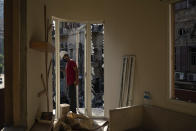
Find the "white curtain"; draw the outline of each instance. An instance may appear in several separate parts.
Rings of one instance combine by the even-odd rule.
[[[135,56],[130,56],[130,55],[128,56],[123,56],[122,65],[122,69],[121,82],[120,99],[119,103],[119,107],[131,106],[133,103],[133,88],[134,90],[133,85],[134,77],[135,61]]]

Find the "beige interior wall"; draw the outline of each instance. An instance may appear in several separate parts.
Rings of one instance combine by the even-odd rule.
[[[152,95],[152,104],[191,114],[196,115],[196,104],[192,104],[174,101],[169,100],[168,96],[169,88],[168,76],[169,69],[168,64],[168,52],[169,48],[168,43],[168,4],[161,2],[158,0],[140,0],[122,1],[106,0],[108,1],[100,0],[99,1],[93,0],[84,0],[80,1],[76,0],[48,0],[47,3],[49,16],[54,16],[70,20],[92,21],[101,20],[105,21],[105,62],[105,103],[106,116],[108,116],[108,110],[118,107],[118,103],[120,91],[121,57],[126,54],[132,54],[136,55],[136,65],[134,87],[134,104],[143,104],[143,91],[150,91]],[[35,114],[35,104],[38,108],[37,99],[35,92],[39,90],[41,86],[41,82],[39,76],[44,66],[43,62],[44,58],[42,54],[30,49],[28,51],[28,101],[32,101],[28,108],[29,123],[31,121],[33,112]],[[28,40],[33,38],[44,39],[43,29],[44,31],[42,16],[43,18],[41,4],[39,0],[28,1]]]
[[[150,91],[153,96],[153,103],[158,100],[160,104],[166,97],[166,91],[159,92],[161,88],[166,88],[166,77],[165,73],[166,69],[166,56],[167,34],[166,29],[167,15],[166,11],[168,6],[156,0],[148,0],[150,1],[142,0],[133,0],[131,1],[117,2],[113,1],[107,2],[105,10],[109,9],[105,13],[105,19],[106,23],[105,28],[105,71],[106,79],[105,81],[106,105],[108,109],[115,108],[118,104],[119,97],[120,91],[120,85],[121,59],[122,55],[128,54],[132,54],[136,55],[136,63],[134,85],[134,104],[143,104],[143,91]],[[155,91],[152,89],[158,89]]]
[[[166,59],[165,60],[166,50],[166,11],[166,6],[155,0],[145,1],[139,1],[135,0],[122,2],[109,0],[105,1],[99,1],[85,0],[81,1],[71,0],[61,0],[59,3],[54,0],[49,0],[48,4],[49,9],[49,15],[58,17],[66,19],[77,20],[105,20],[105,48],[105,65],[105,94],[104,98],[105,100],[105,104],[106,116],[108,116],[108,110],[114,108],[118,107],[118,103],[120,91],[120,87],[121,61],[122,56],[128,54],[132,54],[136,55],[136,62],[135,85],[134,97],[135,95],[134,104],[143,104],[143,90],[150,90],[151,87],[162,87],[166,86],[164,79],[164,73]]]
[[[119,89],[120,79],[120,57],[124,54],[136,54],[136,68],[134,86],[135,87],[134,94],[134,104],[139,104],[143,103],[143,91],[150,91],[152,95],[152,104],[181,112],[184,112],[189,114],[196,115],[196,104],[189,103],[172,100],[169,99],[169,41],[168,39],[169,7],[168,3],[161,2],[157,0],[151,0],[147,1],[143,0],[133,0],[128,2],[114,2],[108,1],[105,7],[105,19],[106,23],[105,28],[105,74],[106,78],[105,82],[106,104],[107,109],[114,108],[118,103],[119,94],[120,88]]]
[[[31,41],[43,41],[45,40],[44,27],[44,11],[43,7],[44,5],[44,1],[40,0],[28,0],[27,3],[27,31],[28,35],[27,40],[27,87],[28,85],[27,92],[27,113],[28,119],[27,117],[28,129],[33,125],[33,124],[37,114],[37,112],[46,111],[47,111],[46,104],[46,97],[44,93],[40,98],[36,96],[40,91],[44,89],[41,80],[41,73],[45,74],[45,67],[44,69],[45,64],[44,53],[33,49],[29,48],[29,45]]]
[[[170,100],[169,97],[169,44],[168,36],[169,11],[169,4],[158,0],[145,0],[117,1],[109,0],[105,1],[85,0],[81,1],[73,0],[60,0],[57,2],[54,0],[48,0],[49,16],[54,16],[70,20],[80,20],[84,21],[87,20],[91,21],[102,20],[106,21],[104,29],[105,35],[104,39],[105,43],[104,49],[105,49],[105,84],[105,104],[106,116],[108,116],[108,110],[118,107],[118,103],[120,90],[121,59],[123,55],[130,54],[136,55],[136,65],[134,87],[135,87],[134,94],[134,104],[143,104],[143,91],[150,91],[152,95],[152,104],[195,115],[196,104],[193,104]]]

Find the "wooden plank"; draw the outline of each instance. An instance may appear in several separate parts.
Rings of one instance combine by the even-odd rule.
[[[47,42],[43,42],[39,41],[40,42],[31,42],[30,44],[30,48],[31,48],[38,51],[43,52],[47,51],[46,50],[50,53],[54,52],[55,50],[56,49],[52,46],[53,45]]]

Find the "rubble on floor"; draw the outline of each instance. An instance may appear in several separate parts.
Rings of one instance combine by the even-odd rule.
[[[97,131],[103,127],[107,126],[108,125],[108,121],[107,121],[102,125],[100,126],[93,121],[95,120],[88,118],[90,117],[85,116],[81,114],[77,114],[69,112],[69,113],[66,114],[68,115],[63,115],[57,122],[54,126],[53,130],[56,131]]]

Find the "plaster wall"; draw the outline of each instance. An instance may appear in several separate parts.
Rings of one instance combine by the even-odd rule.
[[[196,104],[189,103],[172,100],[169,99],[169,25],[169,4],[155,0],[144,1],[146,0],[117,1],[109,0],[105,1],[85,0],[81,1],[71,0],[61,0],[57,2],[53,0],[49,0],[48,3],[49,11],[49,15],[69,20],[94,21],[105,20],[105,34],[104,38],[105,44],[105,65],[105,104],[106,116],[108,116],[108,110],[114,108],[118,107],[120,87],[121,59],[123,55],[130,54],[136,55],[136,65],[134,87],[134,104],[143,104],[143,92],[147,91],[151,92],[152,96],[151,104],[190,114],[195,115]]]
[[[44,80],[45,78],[45,56],[44,52],[40,52],[29,47],[29,46],[32,41],[36,42],[37,41],[44,41],[45,39],[44,24],[44,1],[38,0],[28,0],[27,3],[27,34],[28,32],[27,39],[27,125],[29,130],[31,126],[32,126],[38,113],[45,111],[47,111],[47,107],[46,102],[47,99],[45,94],[44,94],[40,97],[37,96],[39,92],[43,90],[43,85],[41,81],[41,72],[44,76]],[[52,111],[52,101],[50,101],[50,111]],[[51,85],[50,88],[52,90]],[[51,95],[52,91],[50,91]]]
[[[132,54],[136,55],[136,64],[134,86],[134,104],[143,104],[143,95],[144,91],[150,91],[152,95],[152,100],[151,104],[178,111],[194,115],[196,115],[196,104],[181,102],[169,99],[169,42],[168,38],[169,8],[168,3],[161,2],[158,0],[126,0],[122,1],[106,0],[108,1],[100,0],[99,1],[93,0],[84,0],[80,1],[76,0],[52,0],[47,0],[48,11],[48,15],[70,20],[83,21],[97,21],[104,20],[105,32],[104,40],[105,44],[104,51],[105,61],[105,94],[104,98],[105,102],[105,112],[107,117],[109,109],[112,109],[118,107],[118,102],[120,94],[120,80],[122,56],[128,54]],[[39,104],[36,103],[40,100],[36,96],[37,91],[41,88],[40,72],[44,72],[44,55],[28,48],[28,101],[31,102],[28,107],[28,114],[29,118],[27,122],[31,123]],[[28,3],[28,40],[35,39],[40,39],[44,40],[44,32],[42,9],[42,3],[37,0],[30,0]]]

